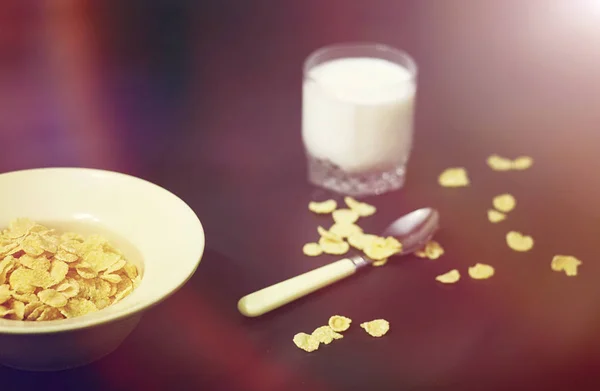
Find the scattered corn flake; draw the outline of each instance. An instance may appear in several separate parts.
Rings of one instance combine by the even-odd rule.
[[[360,326],[362,328],[370,335],[374,337],[381,337],[385,335],[389,330],[390,326],[388,321],[383,319],[378,319],[367,322],[361,323]]]
[[[337,203],[334,199],[330,199],[322,202],[310,202],[308,207],[310,211],[311,211],[318,214],[328,214],[333,212],[337,207]]]
[[[443,274],[439,275],[435,278],[438,282],[446,284],[450,284],[455,283],[460,280],[460,274],[457,268]]]
[[[357,225],[352,223],[348,224],[344,223],[335,223],[330,227],[329,232],[333,233],[342,238],[347,238],[358,233],[362,233],[364,231]]]
[[[422,258],[427,258],[433,260],[437,259],[442,256],[445,252],[442,246],[436,241],[431,240],[426,243],[424,248],[415,252],[415,256]]]
[[[509,159],[500,156],[496,154],[491,154],[487,159],[487,163],[489,167],[496,171],[507,171],[511,170],[513,162]]]
[[[344,254],[349,251],[349,246],[348,242],[331,240],[325,237],[320,237],[318,244],[326,254],[339,255]]]
[[[516,199],[511,194],[505,193],[507,194],[503,194],[493,197],[493,205],[495,209],[501,212],[507,213],[511,211],[515,208],[516,204]]]
[[[303,247],[302,252],[303,250],[304,255],[311,256],[317,256],[322,255],[323,251],[319,244],[314,242],[310,242],[312,243],[306,243]]]
[[[372,264],[373,267],[378,267],[383,266],[388,262],[388,258],[383,258],[385,259],[374,261]]]
[[[466,169],[461,167],[457,167],[453,168],[449,168],[443,171],[440,175],[438,179],[439,184],[444,187],[461,187],[468,186],[470,183]]]
[[[318,226],[317,229],[318,232],[321,237],[332,241],[336,241],[338,242],[343,241],[343,238],[327,230],[320,226]]]
[[[506,214],[503,213],[493,209],[489,209],[487,212],[489,222],[496,223],[502,221],[506,219]]]
[[[564,271],[567,276],[577,276],[578,272],[578,268],[583,262],[577,258],[573,256],[565,255],[555,255],[551,262],[551,270],[558,272]]]
[[[334,315],[329,318],[328,323],[329,327],[334,331],[337,332],[341,332],[345,331],[350,327],[352,320],[349,318],[342,316],[338,315]]]
[[[311,335],[321,343],[325,344],[329,344],[335,339],[339,339],[343,338],[343,335],[336,332],[328,325],[322,326],[315,329]]]
[[[376,261],[381,261],[391,256],[401,252],[402,248],[401,244],[393,238],[390,241],[390,237],[386,238],[378,237],[363,248],[363,252],[370,258]]]
[[[343,199],[348,207],[349,208],[357,213],[361,217],[367,217],[372,215],[376,212],[376,208],[369,204],[355,200],[354,198],[348,196]]]
[[[336,223],[347,224],[351,224],[356,222],[359,218],[359,214],[355,211],[351,209],[338,209],[331,213],[333,218]]]
[[[318,349],[320,343],[317,338],[311,335],[302,332],[296,334],[293,338],[293,343],[299,348],[307,352],[312,352]]]
[[[348,243],[355,248],[361,250],[370,245],[377,240],[378,236],[370,234],[357,233],[348,237]]]
[[[530,251],[534,244],[534,240],[531,236],[523,235],[522,233],[515,231],[509,231],[506,236],[506,241],[508,246],[515,251],[522,252]]]
[[[532,158],[528,156],[521,156],[512,161],[512,165],[511,168],[515,170],[523,170],[527,169],[531,167],[533,163],[533,158]]]
[[[477,263],[473,266],[469,267],[468,272],[469,276],[473,279],[477,279],[478,280],[491,278],[494,275],[495,271],[493,267],[489,265]]]

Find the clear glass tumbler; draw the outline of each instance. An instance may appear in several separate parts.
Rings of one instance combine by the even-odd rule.
[[[342,194],[357,196],[380,194],[401,188],[404,184],[406,168],[412,146],[414,106],[416,94],[417,65],[407,53],[385,45],[365,43],[348,43],[321,48],[312,53],[306,60],[304,66],[302,116],[302,135],[308,162],[308,181],[315,185]]]

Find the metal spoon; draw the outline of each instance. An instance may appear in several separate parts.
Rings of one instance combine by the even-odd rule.
[[[366,256],[361,254],[339,260],[332,263],[311,271],[278,283],[242,297],[238,303],[238,309],[244,316],[253,317],[262,315],[315,291],[347,277],[353,274],[358,270],[375,262]],[[395,236],[403,245],[402,252],[396,255],[404,255],[419,250],[433,235],[439,226],[439,213],[434,208],[423,208],[414,211],[396,220],[383,231],[383,236]]]

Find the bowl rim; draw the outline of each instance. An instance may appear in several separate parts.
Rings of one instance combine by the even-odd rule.
[[[84,315],[80,317],[40,322],[31,322],[34,327],[19,327],[7,326],[0,324],[0,335],[5,334],[33,335],[65,332],[90,328],[102,325],[140,314],[165,300],[178,291],[188,282],[195,273],[202,259],[205,249],[205,234],[203,226],[199,218],[192,208],[182,199],[172,192],[161,186],[142,178],[120,172],[93,168],[75,167],[42,167],[5,172],[0,174],[0,178],[11,175],[19,175],[44,171],[65,172],[81,172],[93,175],[98,174],[121,177],[131,180],[142,182],[159,191],[165,193],[179,201],[189,212],[197,224],[198,232],[197,231],[199,245],[193,266],[187,276],[183,279],[172,289],[154,299],[148,300],[142,300],[138,303],[113,312],[107,311],[106,315],[101,317],[89,318]],[[24,321],[14,321],[20,324]]]

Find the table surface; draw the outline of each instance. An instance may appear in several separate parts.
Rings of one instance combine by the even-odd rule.
[[[46,6],[14,0],[0,5],[0,172],[43,166],[86,166],[122,171],[153,181],[180,196],[196,211],[205,226],[208,248],[196,274],[181,291],[147,313],[142,323],[116,352],[87,367],[58,373],[26,373],[0,367],[1,389],[122,390],[532,390],[597,390],[600,386],[600,270],[597,241],[600,236],[600,49],[600,4],[592,0],[513,0],[486,2],[473,0],[238,2],[153,1],[46,2]],[[364,228],[375,231],[394,218],[419,207],[432,206],[441,212],[441,229],[436,237],[447,253],[436,261],[407,257],[363,273],[256,320],[241,317],[235,302],[246,293],[330,262],[334,257],[305,258],[301,245],[316,238],[316,226],[328,222],[307,212],[308,201],[328,195],[307,185],[301,136],[301,64],[310,51],[327,44],[354,40],[383,42],[409,51],[420,65],[415,141],[404,190],[366,199],[378,207],[378,215],[364,220]],[[343,339],[309,354],[292,345],[293,334],[323,325],[332,314],[344,314],[355,321]],[[435,283],[434,276],[456,267],[463,272],[476,261],[493,265],[497,275],[486,281],[463,280],[449,287]],[[536,160],[532,168],[522,172],[492,172],[484,161],[492,152],[508,156],[530,155]],[[485,217],[494,194],[512,192],[519,202],[506,221],[492,226]],[[443,189],[437,183],[438,173],[449,166],[466,166],[473,182],[469,188]],[[550,271],[550,262],[554,254],[572,254],[584,261],[576,278]],[[536,246],[528,253],[512,252],[503,239],[509,229],[532,234]],[[378,317],[391,321],[390,333],[381,339],[368,337],[356,324]]]

